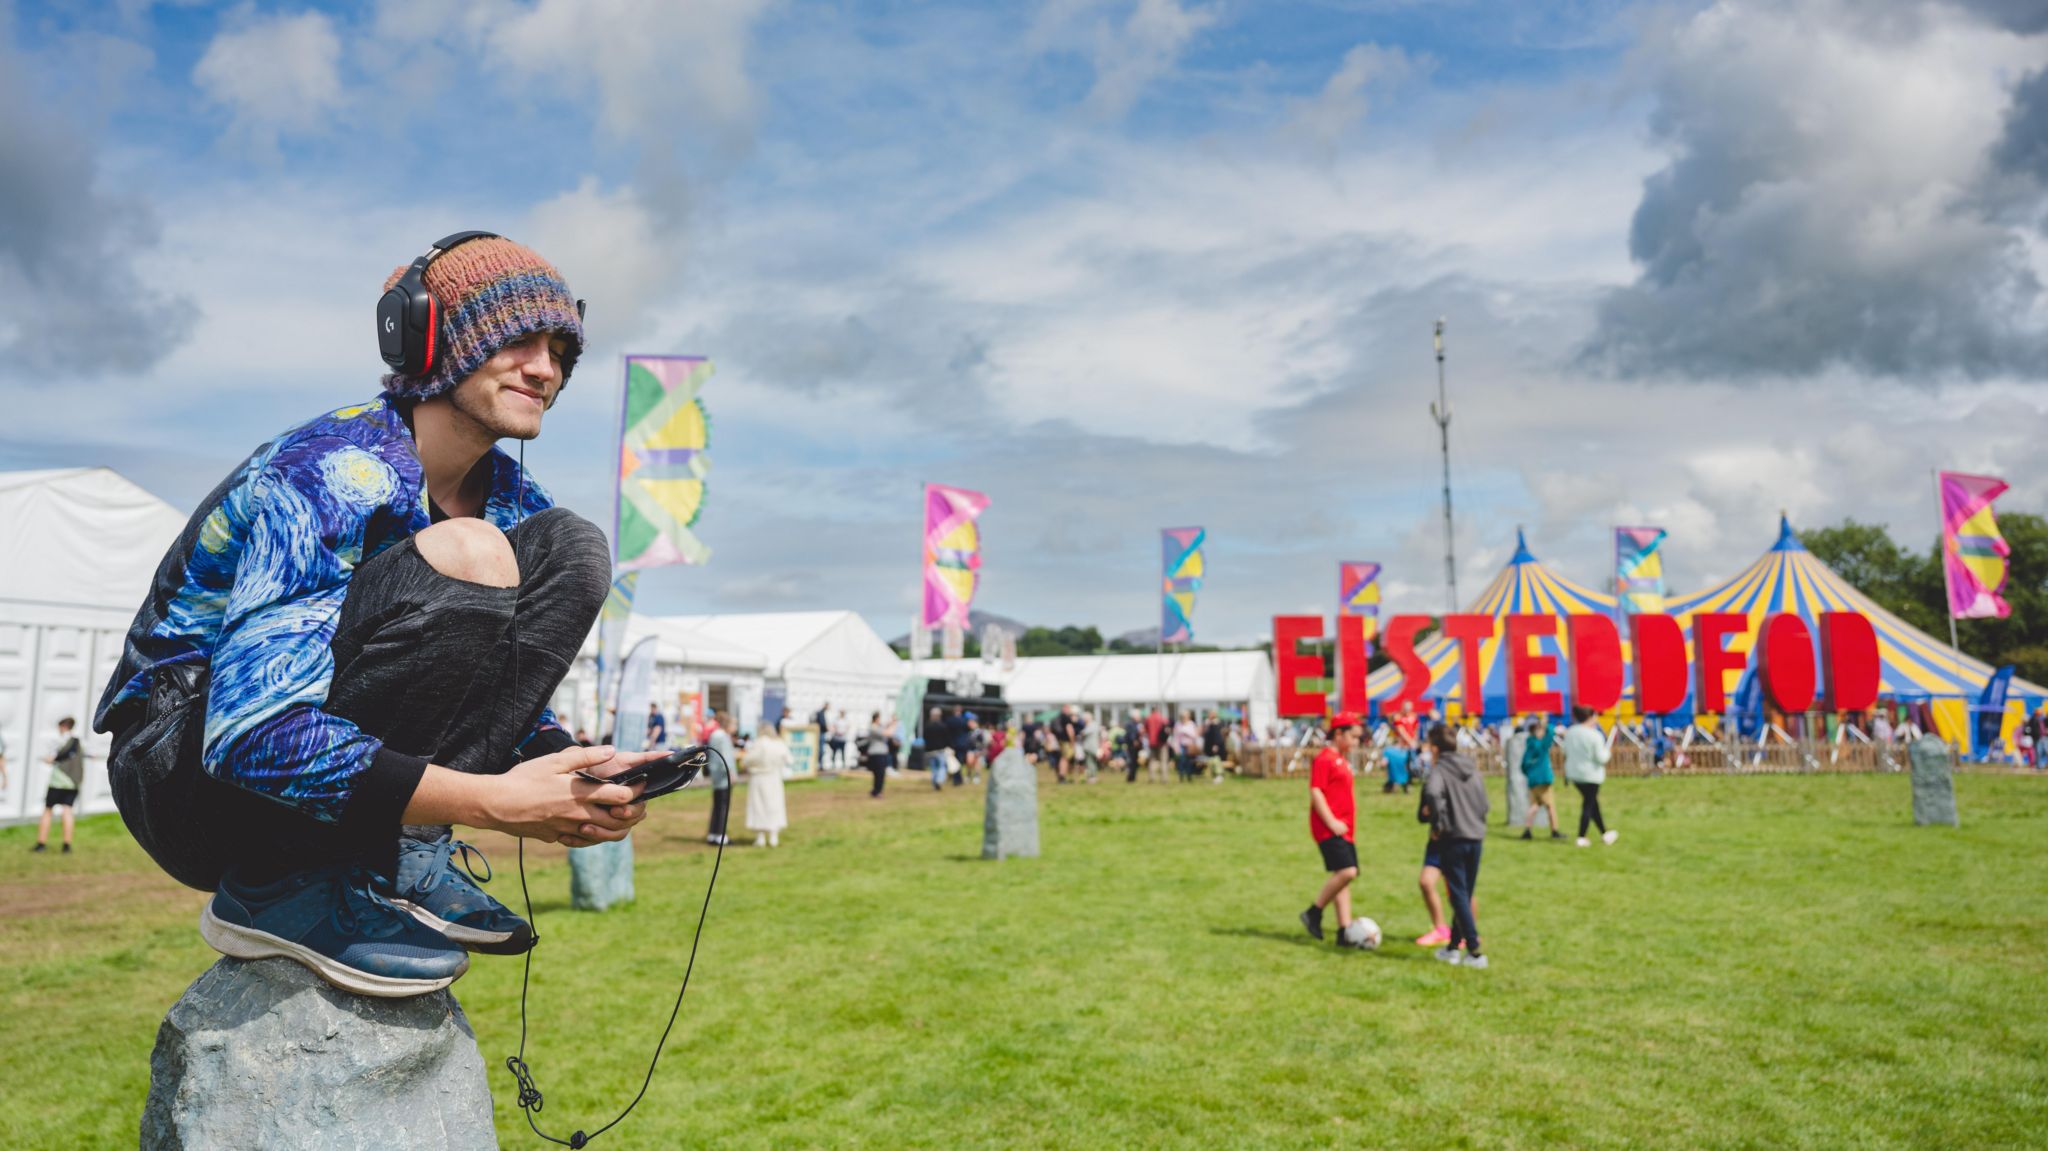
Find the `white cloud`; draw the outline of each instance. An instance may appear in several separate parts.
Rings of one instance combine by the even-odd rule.
[[[208,98],[231,113],[230,134],[240,136],[259,151],[274,151],[280,136],[321,132],[345,101],[339,69],[341,42],[328,15],[318,11],[265,17],[255,16],[245,5],[230,22],[230,27],[216,35],[193,70],[193,81]]]
[[[653,146],[693,127],[731,141],[751,131],[758,100],[747,69],[754,26],[775,0],[538,0],[534,4],[499,3],[484,10],[484,16],[472,22],[495,57],[510,68],[515,87],[530,89],[543,77],[556,77],[596,92],[598,126],[615,139]]]
[[[1127,5],[1120,0],[1046,0],[1039,10],[1024,44],[1032,52],[1067,51],[1087,54],[1096,75],[1085,103],[1100,118],[1114,122],[1125,116],[1150,86],[1170,72],[1197,34],[1219,21],[1219,9],[1184,5],[1178,0],[1135,0]]]
[[[555,263],[578,296],[589,301],[588,334],[594,344],[614,344],[644,332],[659,295],[674,285],[682,271],[680,242],[670,242],[658,220],[630,186],[605,191],[594,177],[585,177],[575,189],[534,205],[520,239]]]
[[[1290,118],[1290,129],[1305,138],[1318,156],[1329,162],[1352,131],[1368,116],[1368,88],[1375,85],[1394,87],[1427,66],[1416,62],[1402,50],[1369,43],[1354,46],[1346,53],[1340,65],[1315,98],[1298,102]]]
[[[1096,111],[1111,118],[1120,118],[1131,108],[1147,87],[1170,70],[1197,33],[1217,21],[1218,14],[1215,9],[1184,7],[1175,0],[1139,0],[1127,21],[1117,33],[1104,32],[1098,39],[1095,55],[1096,81],[1087,101]]]
[[[1722,0],[1645,46],[1658,104],[1650,125],[1672,162],[1646,182],[1629,241],[1640,275],[1606,302],[1591,357],[1625,372],[1713,378],[1813,373],[1840,363],[1871,373],[1929,380],[1954,372],[1979,378],[2048,368],[2047,270],[2020,229],[1987,211],[1981,189],[2006,126],[2014,86],[2030,71],[2048,63],[2048,35],[2023,36],[1985,23],[1955,8],[1929,4],[1891,11],[1845,0],[1803,0],[1788,4]]]

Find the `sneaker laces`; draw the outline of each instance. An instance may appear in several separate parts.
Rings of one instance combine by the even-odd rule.
[[[378,887],[387,882],[382,875],[367,866],[357,865],[343,870],[335,877],[340,896],[331,914],[334,924],[343,934],[371,938],[386,938],[404,930],[412,919],[382,895]]]
[[[415,849],[428,855],[428,862],[412,885],[411,890],[423,895],[432,892],[453,868],[453,862],[459,858],[462,870],[471,881],[479,885],[489,882],[493,873],[487,859],[479,849],[468,843],[448,837]],[[478,876],[476,868],[480,865],[484,873]]]

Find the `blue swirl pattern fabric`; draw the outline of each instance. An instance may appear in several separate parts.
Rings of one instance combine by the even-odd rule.
[[[319,416],[258,448],[204,500],[158,569],[153,588],[128,632],[122,660],[95,715],[96,730],[114,731],[139,713],[157,667],[199,661],[210,666],[202,766],[213,777],[285,803],[325,822],[339,823],[358,777],[382,745],[352,723],[323,711],[335,668],[330,643],[356,566],[430,524],[425,478],[411,432],[387,396]],[[493,472],[483,517],[504,531],[553,504],[549,494],[495,447],[487,458]],[[535,730],[561,727],[551,711],[543,711]]]

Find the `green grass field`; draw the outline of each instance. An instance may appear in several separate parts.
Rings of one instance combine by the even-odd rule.
[[[1612,849],[1490,839],[1479,888],[1491,971],[1446,968],[1407,941],[1427,926],[1414,885],[1423,839],[1408,799],[1361,794],[1359,910],[1384,924],[1388,942],[1374,955],[1311,943],[1293,920],[1320,878],[1300,782],[1043,788],[1042,860],[979,861],[980,791],[932,793],[906,777],[878,804],[853,780],[795,785],[782,848],[729,848],[693,986],[661,1069],[637,1114],[598,1148],[1979,1147],[2043,1145],[2048,1120],[2048,779],[1961,776],[1962,829],[1915,829],[1904,777],[1620,779],[1603,799],[1622,837]],[[213,958],[193,928],[201,897],[158,876],[112,817],[83,823],[78,856],[29,856],[32,828],[0,831],[0,1068],[13,1147],[133,1147],[162,1011]],[[528,855],[543,943],[534,963],[532,1063],[554,1132],[599,1125],[634,1093],[672,998],[712,856],[700,843],[705,796],[663,802],[639,835],[638,903],[602,916],[569,912],[560,850]],[[501,1062],[517,1042],[519,961],[482,957],[455,988],[479,1034],[505,1147],[534,1147]],[[510,849],[485,840],[502,877],[491,888],[517,907]]]

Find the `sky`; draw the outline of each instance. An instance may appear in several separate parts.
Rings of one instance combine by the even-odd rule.
[[[920,484],[937,481],[987,492],[981,608],[1030,622],[1125,631],[1157,626],[1160,527],[1207,527],[1209,575],[1195,610],[1198,641],[1255,643],[1278,612],[1332,612],[1338,560],[1382,561],[1389,611],[1442,611],[1445,599],[1433,322],[1445,320],[1459,591],[1469,601],[1513,551],[1516,529],[1563,575],[1605,586],[1614,524],[1662,525],[1674,591],[1733,575],[1773,541],[1780,511],[1805,528],[1855,516],[1920,547],[1936,532],[1931,468],[1989,472],[2014,484],[2002,507],[2041,512],[2048,485],[2048,6],[2029,0],[1727,0],[1652,4],[1373,0],[1021,0],[1009,4],[771,0],[407,0],[346,4],[0,3],[0,469],[106,464],[186,510],[268,436],[378,390],[371,312],[383,278],[443,233],[481,227],[527,242],[555,262],[589,307],[587,352],[526,462],[557,499],[609,527],[622,353],[708,354],[712,471],[700,531],[712,559],[643,576],[643,609],[679,613],[855,608],[888,637],[905,632],[919,592]]]

